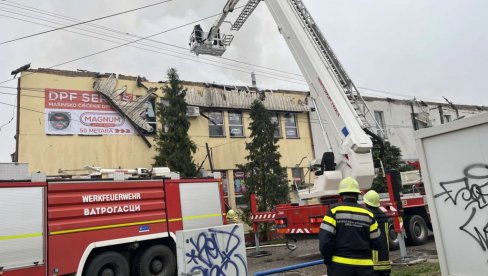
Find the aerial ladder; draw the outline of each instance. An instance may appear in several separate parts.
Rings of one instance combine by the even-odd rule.
[[[301,0],[266,0],[265,2],[294,57],[310,89],[312,106],[320,123],[324,153],[315,166],[317,170],[313,188],[299,191],[299,197],[304,200],[323,197],[337,193],[338,184],[342,178],[349,176],[356,178],[363,190],[370,188],[372,182],[375,175],[372,153],[372,142],[371,137],[379,139],[383,130],[378,125],[361,95],[341,64],[305,6]],[[192,33],[190,45],[191,51],[196,54],[222,55],[226,48],[231,43],[220,45],[214,42],[209,43],[209,39],[214,40],[219,35],[227,38],[217,30],[230,10],[234,8],[238,1],[229,0],[220,19],[211,28],[206,40],[196,39],[196,33],[202,28],[198,24]],[[236,21],[232,24],[231,31],[238,31],[259,4],[260,0],[249,0],[242,10]]]

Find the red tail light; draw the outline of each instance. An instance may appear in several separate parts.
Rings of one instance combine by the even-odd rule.
[[[310,217],[310,223],[314,224],[315,223],[321,223],[323,219],[322,217]]]
[[[286,228],[287,226],[287,220],[285,219],[275,219],[275,224],[277,227],[278,228]]]

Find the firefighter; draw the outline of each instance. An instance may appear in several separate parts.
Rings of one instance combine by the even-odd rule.
[[[370,190],[364,195],[363,199],[367,209],[371,211],[374,215],[381,233],[380,238],[380,249],[372,251],[372,257],[374,265],[374,270],[377,276],[389,276],[391,271],[391,266],[389,258],[389,250],[388,231],[389,227],[388,222],[388,218],[384,212],[379,208],[380,204],[380,198],[378,193],[374,190]]]
[[[239,222],[238,216],[236,212],[232,209],[230,209],[227,213],[227,217],[226,215],[227,220],[227,224],[238,224]]]
[[[334,276],[338,275],[343,276],[354,275],[361,276],[374,275],[372,256],[372,249],[378,250],[380,233],[377,223],[372,212],[361,206],[357,202],[360,191],[358,182],[350,176],[340,181],[338,192],[341,198],[342,202],[331,206],[324,217],[320,227],[319,238],[319,249],[324,258],[324,262],[327,266],[327,271],[329,276]]]

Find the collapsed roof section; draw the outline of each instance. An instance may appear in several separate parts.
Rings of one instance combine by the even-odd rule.
[[[105,99],[109,102],[111,106],[115,109],[130,122],[141,137],[150,148],[151,144],[140,130],[151,132],[153,127],[148,122],[145,116],[143,116],[146,112],[146,102],[147,102],[157,97],[158,96],[154,93],[158,88],[148,88],[145,95],[136,99],[130,100],[125,99],[122,97],[127,90],[126,86],[116,90],[117,79],[113,73],[108,78],[96,79],[94,83],[94,89],[103,95]]]
[[[245,109],[249,110],[253,101],[259,99],[261,99],[267,110],[273,111],[290,112],[306,112],[311,110],[308,104],[308,97],[294,97],[291,95],[285,95],[278,93],[253,90],[244,90],[234,87],[223,86],[219,87],[213,85],[203,90],[199,90],[192,88],[188,89],[186,96],[186,101],[188,105],[209,108],[238,109]]]

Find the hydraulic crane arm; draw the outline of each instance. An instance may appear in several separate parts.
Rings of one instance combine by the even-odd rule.
[[[352,82],[341,65],[301,0],[266,0],[265,2],[294,57],[300,69],[310,88],[310,92],[317,105],[317,111],[320,118],[325,119],[326,123],[321,122],[328,138],[323,141],[332,151],[336,166],[329,165],[325,172],[317,177],[312,190],[300,195],[303,199],[318,197],[336,193],[338,183],[343,177],[350,176],[355,177],[363,189],[370,188],[374,175],[374,166],[371,152],[372,146],[371,138],[362,130],[365,127],[346,93],[348,88],[352,86]],[[322,164],[326,165],[326,159],[332,159],[330,152],[322,160]]]
[[[204,32],[199,24],[195,26],[190,38],[190,50],[196,54],[205,54],[217,56],[221,56],[225,51],[227,46],[229,46],[233,39],[233,35],[221,35],[220,30],[221,24],[225,22],[225,19],[229,13],[233,11],[239,1],[240,0],[228,0],[223,9],[221,15],[210,29],[208,33]]]
[[[219,34],[219,31],[222,24],[229,13],[233,11],[239,0],[228,0],[226,4],[223,9],[222,14],[212,27],[209,32],[207,38],[207,40],[211,40]]]

